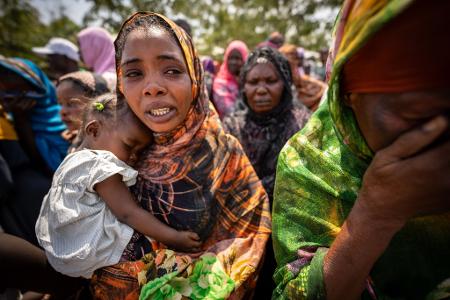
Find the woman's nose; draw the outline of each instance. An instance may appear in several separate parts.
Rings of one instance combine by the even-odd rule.
[[[256,90],[256,93],[259,94],[263,94],[267,93],[267,89],[265,85],[266,84],[258,84],[258,86]]]
[[[167,89],[160,83],[157,81],[153,80],[149,80],[146,84],[143,90],[143,94],[145,95],[152,96],[159,96],[164,95],[167,93]]]

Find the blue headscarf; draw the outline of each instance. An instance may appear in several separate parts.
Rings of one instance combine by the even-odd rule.
[[[0,57],[0,66],[15,73],[27,81],[36,89],[35,93],[26,95],[35,100],[37,104],[31,109],[30,118],[31,126],[33,131],[36,145],[41,155],[49,167],[54,171],[59,165],[66,155],[69,144],[61,137],[61,132],[67,128],[62,121],[59,113],[60,107],[57,102],[55,88],[43,71],[38,68],[35,64],[28,60],[17,58],[6,58]]]

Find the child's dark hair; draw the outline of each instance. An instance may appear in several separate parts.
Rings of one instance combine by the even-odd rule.
[[[168,23],[163,19],[156,15],[149,15],[143,12],[142,15],[137,15],[132,19],[128,21],[124,24],[119,33],[114,43],[115,49],[115,54],[116,70],[119,70],[119,68],[123,52],[124,45],[129,34],[136,29],[140,29],[144,31],[153,28],[158,28],[164,30],[169,33],[172,38],[178,43],[179,43],[178,39],[175,33]],[[118,88],[117,92],[120,96],[120,92]]]
[[[106,93],[110,93],[106,80],[100,75],[95,74],[87,71],[76,71],[78,72],[73,72],[65,75],[58,79],[56,86],[60,85],[63,81],[68,81],[74,84],[82,90],[85,97],[92,98],[99,96]]]
[[[84,130],[86,126],[89,122],[93,120],[97,120],[109,127],[111,126],[114,127],[117,125],[119,120],[124,120],[124,117],[132,113],[127,104],[123,99],[119,99],[116,95],[117,94],[109,93],[108,94],[104,94],[90,101],[84,111],[82,127],[82,131],[81,132],[83,138],[84,134]]]

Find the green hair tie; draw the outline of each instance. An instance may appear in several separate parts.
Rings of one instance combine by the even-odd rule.
[[[104,110],[105,106],[101,103],[100,102],[96,102],[93,104],[96,110],[100,111],[100,112]]]

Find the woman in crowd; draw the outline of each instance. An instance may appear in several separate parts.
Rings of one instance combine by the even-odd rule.
[[[242,109],[236,111],[231,115],[225,118],[223,123],[226,130],[239,139],[256,172],[269,196],[270,202],[272,202],[276,165],[279,152],[290,137],[303,127],[310,115],[309,109],[294,100],[291,88],[292,82],[289,62],[277,51],[270,47],[257,48],[251,53],[241,72],[240,88],[241,102]],[[276,265],[273,253],[272,243],[268,242],[266,249],[265,261],[257,284],[255,299],[263,299],[273,290],[274,286],[272,278]]]
[[[262,182],[271,200],[273,195],[277,157],[281,149],[291,136],[300,130],[309,119],[310,113],[306,107],[296,102],[292,94],[291,86],[292,82],[290,67],[288,62],[278,51],[268,47],[262,47],[252,52],[242,69],[240,84],[240,104],[243,108],[226,117],[223,122],[225,129],[239,140]]]
[[[109,32],[102,28],[96,27],[88,27],[78,33],[78,42],[80,49],[80,54],[82,59],[85,64],[91,71],[104,77],[111,91],[114,91],[116,85],[115,62],[115,58],[113,40]]]
[[[273,236],[278,268],[274,276],[278,285],[272,296],[276,299],[376,299],[443,299],[449,297],[450,209],[449,193],[450,153],[449,129],[450,95],[448,78],[450,42],[448,37],[450,2],[441,0],[429,1],[345,1],[337,27],[332,57],[334,62],[327,98],[302,131],[294,136],[280,154],[277,173],[273,212]]]
[[[178,230],[189,230],[197,233],[202,243],[201,251],[193,255],[176,252],[155,241],[146,239],[142,234],[135,232],[119,264],[98,270],[92,278],[92,287],[95,297],[103,299],[119,298],[136,299],[140,294],[143,299],[155,299],[187,297],[193,299],[241,299],[251,295],[270,230],[270,219],[268,198],[249,161],[237,140],[223,131],[215,111],[211,108],[205,91],[201,67],[190,37],[176,25],[165,17],[154,13],[141,12],[135,14],[124,23],[115,42],[118,83],[117,94],[125,99],[138,118],[153,131],[154,143],[146,150],[136,166],[140,173],[133,191],[141,206],[150,211],[163,222]]]
[[[225,51],[224,60],[213,82],[212,95],[214,105],[219,114],[220,118],[222,119],[233,111],[238,95],[239,88],[238,83],[240,72],[243,65],[247,58],[248,53],[248,49],[245,43],[236,39],[230,43]]]
[[[82,124],[83,112],[89,102],[96,97],[109,92],[109,89],[106,81],[102,76],[86,71],[79,71],[64,75],[58,80],[56,90],[57,92],[58,102],[61,106],[60,114],[63,122],[66,124],[67,128],[62,135],[71,145],[69,148],[69,152],[73,151],[80,145],[81,141],[77,136],[81,125]]]
[[[0,83],[2,105],[5,110],[13,115],[15,128],[18,134],[19,139],[32,162],[48,173],[54,172],[67,153],[68,143],[61,137],[61,133],[66,128],[59,115],[60,107],[57,103],[55,89],[47,77],[35,64],[30,61],[22,59],[12,59],[0,57],[0,76],[2,79]]]
[[[285,55],[289,62],[291,66],[291,70],[294,84],[296,89],[297,95],[298,100],[300,101],[311,110],[313,111],[317,110],[319,104],[323,94],[326,89],[326,84],[308,75],[300,73],[299,64],[300,59],[299,56],[298,51],[296,46],[289,44],[285,44],[278,50]]]

